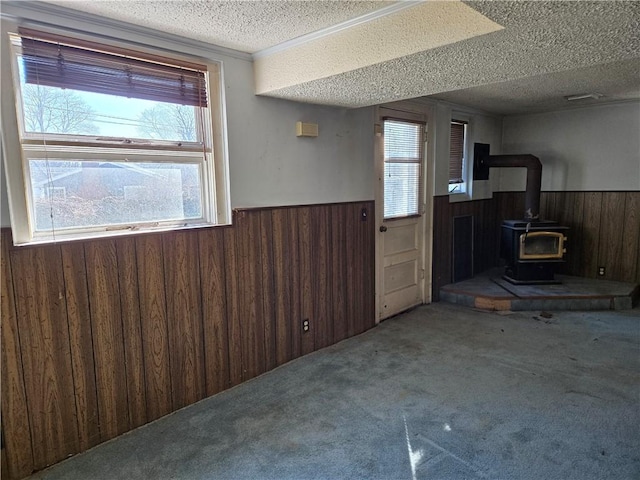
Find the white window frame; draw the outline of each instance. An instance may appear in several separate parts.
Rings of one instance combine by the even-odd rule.
[[[460,122],[464,123],[463,149],[462,168],[462,182],[460,183],[448,184],[448,189],[449,195],[454,196],[461,195],[465,197],[469,195],[469,180],[468,176],[469,174],[468,170],[469,158],[469,144],[470,122],[468,118],[464,115],[458,115],[454,114],[449,122],[449,129],[452,123]],[[450,145],[451,130],[449,130],[449,149]]]
[[[8,203],[14,244],[21,245],[122,235],[138,232],[160,231],[231,224],[227,136],[223,81],[223,66],[221,61],[175,53],[164,49],[152,48],[91,35],[38,26],[37,28],[50,33],[92,41],[176,59],[194,60],[207,65],[206,77],[209,105],[204,119],[206,143],[211,147],[203,161],[203,149],[162,150],[162,142],[149,149],[139,149],[109,148],[109,142],[102,145],[98,142],[76,146],[56,147],[52,145],[43,148],[22,132],[21,106],[17,82],[17,59],[12,51],[10,34],[16,34],[19,25],[3,18],[0,42],[3,65],[0,78],[2,149],[6,177]],[[104,160],[106,155],[113,154],[114,161],[122,161],[128,153],[140,161],[171,162],[172,157],[181,156],[186,159],[191,156],[201,167],[203,218],[195,222],[167,222],[126,226],[114,229],[107,226],[85,228],[49,234],[35,234],[34,220],[30,218],[31,184],[24,165],[28,165],[25,155],[27,151],[31,158],[44,155],[69,158],[81,153],[83,159],[90,160],[92,156]],[[96,154],[96,145],[100,151]]]

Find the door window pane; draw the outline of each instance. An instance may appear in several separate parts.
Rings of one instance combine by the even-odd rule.
[[[396,218],[419,214],[420,194],[420,183],[422,160],[422,124],[393,120],[385,120],[384,125],[384,218]]]

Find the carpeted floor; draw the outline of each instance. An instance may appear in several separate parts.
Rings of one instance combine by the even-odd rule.
[[[555,312],[541,317],[540,312],[486,313],[459,306],[440,303],[419,308],[386,321],[366,333],[297,360],[253,380],[124,435],[35,475],[32,479],[334,479],[563,479],[640,479],[640,310],[593,312]]]

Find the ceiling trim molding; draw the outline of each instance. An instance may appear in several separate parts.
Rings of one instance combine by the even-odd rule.
[[[367,23],[380,18],[397,13],[425,2],[426,0],[407,0],[395,3],[383,8],[343,22],[318,30],[261,50],[252,54],[253,59],[261,58],[299,46],[356,26]]]
[[[252,62],[251,54],[232,49],[147,28],[123,22],[38,1],[30,2],[9,0],[11,1],[2,1],[1,17],[37,26],[42,25],[60,29],[61,28],[73,30],[84,33],[91,32],[101,36],[121,40],[116,34],[121,31],[125,36],[136,35],[144,38],[147,46],[157,46],[158,42],[180,47],[184,47],[191,51],[206,52],[206,56],[213,54],[221,55]]]

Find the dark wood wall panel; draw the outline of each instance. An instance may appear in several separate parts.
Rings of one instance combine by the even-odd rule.
[[[599,245],[600,237],[601,216],[602,202],[602,192],[587,192],[584,197],[584,204],[582,224],[582,229],[579,241],[580,262],[581,266],[579,273],[580,276],[589,277],[593,277],[597,275]],[[548,215],[544,218],[552,219],[552,215]]]
[[[137,273],[136,246],[134,238],[124,238],[116,240],[118,271],[118,279],[123,335],[124,351],[126,368],[127,394],[129,413],[130,427],[134,428],[144,424],[148,421],[147,411],[146,388],[143,347],[139,298],[139,286]]]
[[[566,273],[571,275],[631,282],[640,281],[640,273],[629,259],[636,258],[638,233],[632,233],[640,231],[640,219],[629,212],[627,207],[640,200],[640,192],[556,192],[556,204],[560,204],[561,208],[554,211],[541,211],[545,219],[554,219],[570,227],[568,236]],[[605,266],[605,277],[598,277],[598,266]],[[549,196],[551,192],[542,192],[542,198]]]
[[[331,207],[331,235],[330,254],[332,275],[331,280],[332,287],[331,294],[331,305],[333,309],[333,323],[332,327],[333,333],[333,338],[332,343],[336,343],[346,338],[348,334],[348,330],[346,304],[346,239],[345,234],[346,224],[345,220],[347,216],[341,206],[335,205]]]
[[[66,296],[66,303],[74,386],[80,448],[85,449],[95,445],[105,439],[101,432],[96,384],[91,322],[84,320],[91,317],[90,313],[87,281],[88,277],[85,268],[85,254],[82,244],[68,244],[61,247]]]
[[[354,264],[354,285],[364,285],[366,288],[358,288],[356,295],[359,301],[358,305],[360,309],[356,314],[355,333],[358,334],[371,328],[375,325],[375,273],[367,267],[375,263],[375,230],[371,219],[375,218],[373,205],[359,204],[352,204],[353,209],[351,215],[355,222],[354,231],[355,229],[354,242],[356,250],[362,249],[361,254],[356,256]]]
[[[34,465],[31,436],[24,380],[21,347],[15,306],[12,267],[9,258],[9,244],[4,236],[1,247],[0,264],[0,312],[2,320],[1,331],[1,357],[2,367],[1,371],[2,391],[2,427],[4,443],[2,450],[2,457],[3,468],[2,477],[18,478],[26,476],[32,472]]]
[[[311,247],[312,253],[311,258],[312,278],[313,304],[313,315],[310,320],[311,330],[314,334],[315,348],[322,348],[331,344],[333,336],[333,327],[331,301],[331,282],[329,266],[331,262],[331,241],[330,206],[314,206],[312,210],[311,235]]]
[[[202,311],[205,363],[206,397],[215,394],[229,387],[229,352],[228,343],[227,308],[225,272],[224,229],[203,229],[198,232],[199,238],[199,259],[202,294]]]
[[[80,436],[78,431],[77,416],[67,315],[61,250],[59,246],[49,246],[40,248],[11,250],[9,257],[13,276],[15,301],[17,308],[17,321],[21,347],[21,355],[35,469],[41,469],[63,459],[80,450]]]
[[[640,230],[640,216],[637,211],[640,201],[640,192],[542,192],[541,198],[555,197],[555,209],[541,209],[541,214],[544,219],[555,220],[569,226],[567,252],[567,261],[565,272],[570,275],[640,283],[640,269],[638,265],[638,258]],[[605,267],[605,276],[598,276],[599,266]],[[513,193],[503,194],[508,197]]]
[[[581,259],[584,255],[581,251],[582,246],[582,233],[584,209],[584,201],[585,195],[581,192],[567,192],[559,196],[559,207],[557,210],[557,217],[548,212],[544,212],[548,219],[554,219],[564,225],[569,227],[569,232],[567,237],[566,272],[580,272],[582,267]],[[542,195],[543,199],[547,195]]]
[[[451,261],[452,257],[451,248],[451,216],[449,199],[448,195],[434,197],[433,208],[433,233],[432,256],[432,301],[439,301],[439,294],[441,287],[452,282],[452,274]]]
[[[227,315],[228,337],[228,348],[229,378],[230,386],[234,386],[242,383],[242,358],[241,323],[239,308],[238,293],[239,287],[238,282],[243,272],[239,272],[237,268],[237,257],[235,237],[235,230],[232,228],[224,228],[224,235],[225,269]]]
[[[140,309],[144,358],[147,410],[147,418],[150,421],[172,412],[172,395],[168,341],[166,297],[165,293],[162,236],[156,235],[149,235],[136,238],[136,246]]]
[[[357,301],[356,272],[357,266],[353,263],[348,263],[345,267],[346,298],[347,312],[347,335],[351,336],[355,335],[357,330],[356,325],[356,320],[359,314],[358,311],[359,306]],[[356,241],[355,228],[358,220],[353,207],[352,211],[348,213],[345,222],[346,231],[345,232],[345,247],[347,252],[350,252],[357,248]]]
[[[293,359],[356,334],[374,326],[374,246],[373,201],[339,204],[240,210],[235,213],[233,226],[68,243],[50,246],[12,247],[9,230],[2,230],[1,283],[2,334],[2,392],[3,474],[15,480],[120,434],[260,374]],[[310,320],[310,332],[302,332],[302,320]]]
[[[363,302],[364,306],[363,311],[363,322],[364,326],[363,330],[367,330],[376,326],[375,289],[375,271],[370,269],[368,265],[375,266],[375,226],[369,219],[375,218],[374,204],[366,205],[360,204],[361,215],[359,218],[360,229],[362,232],[364,241],[363,246],[364,252],[362,257],[360,257],[360,265],[363,277],[363,283],[365,288],[360,290],[364,297]],[[366,219],[362,217],[363,210],[366,214]]]
[[[279,366],[294,358],[293,351],[293,337],[292,322],[293,316],[288,312],[292,312],[292,304],[296,301],[292,297],[293,290],[291,284],[292,278],[292,257],[291,253],[293,244],[291,237],[292,230],[289,220],[288,210],[273,210],[272,215],[273,237],[273,283],[274,288],[273,293],[275,301],[275,317],[274,321],[276,361]]]
[[[272,212],[266,210],[260,211],[260,237],[261,257],[260,262],[261,266],[263,299],[262,320],[264,327],[265,371],[271,370],[277,366],[276,357],[275,301],[274,288],[273,236]]]
[[[290,304],[288,317],[290,317],[288,323],[291,334],[291,347],[292,358],[298,358],[302,353],[302,341],[301,337],[302,329],[302,321],[305,317],[302,311],[301,296],[301,279],[303,258],[300,253],[300,230],[298,222],[298,209],[287,209],[286,214],[289,230],[286,245],[285,256],[288,257],[288,271],[289,276],[288,285],[288,293]],[[308,264],[309,258],[304,258]],[[278,210],[273,210],[274,215]],[[313,346],[308,352],[313,351]]]
[[[598,229],[599,237],[598,265],[602,265],[606,266],[604,278],[609,279],[616,279],[621,278],[623,267],[622,262],[617,259],[622,259],[622,249],[624,236],[625,218],[625,192],[605,192],[602,197],[601,216],[600,224]]]
[[[571,275],[640,283],[640,192],[541,192],[540,217],[545,220],[555,220],[569,227],[565,273]],[[500,224],[503,220],[522,218],[524,210],[524,192],[495,192],[493,199],[453,203],[449,203],[449,196],[434,197],[434,226],[432,275],[433,281],[432,299],[438,301],[440,287],[452,282],[451,259],[452,218],[461,215],[474,215],[474,268],[476,273],[499,265]],[[605,266],[605,277],[598,277],[598,266]]]
[[[355,334],[359,334],[366,329],[366,321],[364,317],[366,313],[366,308],[365,304],[367,300],[362,291],[356,291],[354,305],[357,310],[353,312],[354,318],[354,328]],[[366,240],[366,233],[362,227],[361,210],[355,205],[351,215],[354,223],[352,232],[354,245],[363,245]],[[357,285],[363,284],[367,281],[362,263],[366,257],[366,252],[363,252],[364,255],[354,262],[353,275],[353,283]]]
[[[236,268],[242,275],[242,280],[239,284],[238,293],[238,300],[241,320],[242,381],[246,381],[264,372],[265,368],[264,321],[262,315],[262,275],[260,265],[261,254],[260,249],[260,211],[242,211],[237,214],[236,235],[237,261]]]
[[[290,212],[290,221],[292,226],[297,223],[298,239],[292,246],[297,255],[299,268],[293,272],[300,276],[294,277],[297,287],[293,301],[299,303],[300,314],[299,318],[302,320],[311,318],[313,314],[313,304],[311,259],[313,255],[311,240],[311,207],[305,207]],[[293,340],[292,349],[294,358],[309,353],[316,349],[313,331],[302,332],[301,322],[295,322],[292,328]]]
[[[89,325],[85,318],[90,317],[91,330],[88,331],[88,343],[93,339],[93,357],[95,361],[95,387],[97,392],[100,432],[102,441],[112,438],[130,429],[126,368],[122,322],[116,245],[114,241],[105,241],[86,244],[84,262],[92,266],[86,273],[91,310],[78,318],[76,322],[79,326]],[[78,271],[75,276],[81,278],[83,272]],[[83,247],[82,243],[73,245]],[[74,379],[77,374],[74,370]]]
[[[622,249],[621,256],[623,260],[621,267],[620,276],[621,280],[630,282],[640,277],[640,195],[627,192],[625,198],[625,211],[623,219],[623,228]]]
[[[196,231],[187,231],[167,234],[163,236],[163,249],[167,311],[168,340],[172,401],[172,409],[178,409],[198,401],[205,397],[206,390],[204,368],[204,346],[201,301],[198,238]]]

